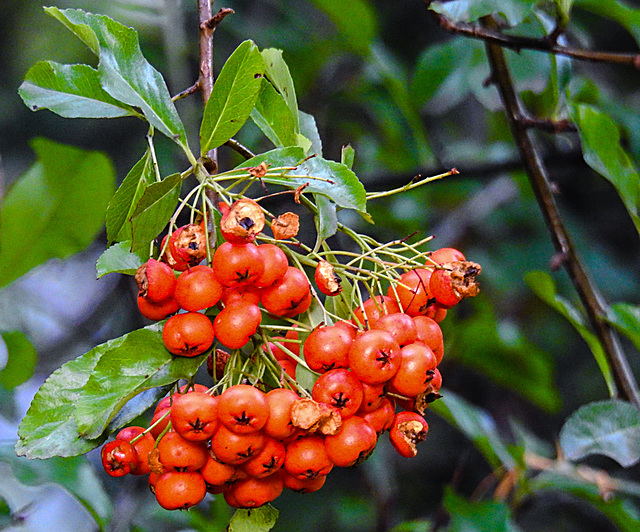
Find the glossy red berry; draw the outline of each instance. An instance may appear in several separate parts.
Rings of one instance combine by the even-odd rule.
[[[203,314],[195,312],[189,312],[184,314],[178,314],[170,318],[165,324],[163,328],[163,341],[168,350],[175,355],[190,357],[196,356],[203,353],[211,347],[215,337],[214,327],[209,318]]]
[[[103,467],[108,474],[115,477],[120,477],[130,473],[138,466],[138,460],[136,452],[134,448],[129,441],[116,439],[105,444],[101,450],[101,458]]]

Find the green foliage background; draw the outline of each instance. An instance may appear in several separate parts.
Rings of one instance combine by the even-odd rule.
[[[444,400],[429,413],[431,432],[415,460],[401,460],[382,442],[371,460],[356,469],[333,472],[321,492],[303,497],[287,493],[275,502],[280,514],[275,530],[428,530],[431,525],[456,530],[580,530],[587,518],[603,530],[631,530],[638,526],[638,464],[625,469],[602,455],[585,461],[622,480],[615,499],[604,503],[593,484],[551,469],[527,479],[511,504],[492,499],[491,471],[524,470],[524,451],[551,458],[565,420],[582,405],[609,398],[600,347],[576,309],[580,305],[564,272],[549,270],[553,249],[512,140],[495,88],[485,84],[489,71],[482,43],[444,33],[419,0],[284,1],[226,2],[234,11],[215,32],[215,59],[218,70],[240,42],[251,39],[261,48],[280,48],[292,74],[300,109],[316,118],[325,158],[339,160],[344,143],[355,147],[354,170],[370,192],[405,185],[415,174],[432,175],[456,167],[461,173],[392,199],[373,200],[368,204],[374,227],[350,212],[344,220],[384,241],[418,232],[435,236],[432,247],[455,246],[483,266],[481,296],[460,306],[445,320]],[[46,111],[32,113],[16,92],[30,67],[39,60],[96,65],[93,54],[43,11],[39,3],[10,0],[0,23],[0,172],[4,194],[25,171],[29,181],[16,185],[32,196],[29,212],[3,201],[0,234],[0,313],[0,330],[15,356],[0,374],[1,414],[9,426],[22,416],[20,389],[31,390],[57,367],[107,340],[140,327],[131,280],[110,273],[92,290],[95,258],[107,243],[100,215],[114,189],[145,152],[146,125],[134,116],[112,120],[67,120]],[[591,275],[613,307],[610,319],[626,332],[624,341],[634,373],[640,374],[637,346],[640,252],[638,225],[640,139],[637,70],[523,50],[506,52],[521,97],[536,117],[573,119],[580,133],[537,134],[536,140],[557,189],[562,216]],[[173,514],[157,509],[142,481],[115,481],[88,466],[95,458],[26,463],[3,450],[0,460],[12,466],[13,475],[25,484],[47,481],[64,485],[106,529],[223,530],[231,514],[220,500],[188,513]],[[196,2],[165,1],[161,7],[143,2],[77,1],[56,4],[105,14],[139,31],[143,53],[166,78],[171,95],[191,85],[197,76]],[[578,0],[558,3],[561,19],[571,6],[569,36],[575,46],[637,53],[640,34],[640,13],[631,2]],[[45,257],[65,259],[83,249],[79,262],[91,274],[66,280],[74,287],[54,300],[61,310],[79,306],[68,294],[94,290],[97,296],[52,339],[33,316],[42,310],[40,294],[50,287],[32,284],[62,282],[39,269],[12,283]],[[517,26],[519,34],[541,35],[544,24],[553,26],[553,17],[530,17],[531,2],[520,0],[470,1],[434,2],[439,13],[470,20],[496,9]],[[181,137],[176,144],[157,135],[156,142],[164,176],[183,169],[181,145],[198,146],[200,99],[196,95],[177,103],[187,132],[175,131],[171,116],[158,119]],[[35,154],[67,151],[62,143],[92,151],[74,165],[78,195],[61,197],[51,213],[42,208],[57,191],[49,176],[69,173],[69,169],[34,166]],[[251,123],[236,134],[239,141],[259,152],[273,148]],[[220,168],[229,169],[243,161],[235,152],[220,149]],[[83,475],[99,486],[89,495],[75,479]],[[0,507],[0,524],[11,522],[8,508]],[[629,424],[637,437],[638,423],[632,412]],[[57,231],[72,221],[78,232]]]

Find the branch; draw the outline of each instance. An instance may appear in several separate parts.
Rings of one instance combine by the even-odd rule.
[[[557,55],[562,55],[585,61],[610,63],[627,65],[640,70],[640,54],[615,53],[580,49],[557,44],[553,35],[546,38],[536,38],[505,34],[492,28],[488,28],[461,22],[455,23],[443,16],[432,11],[439,25],[449,33],[462,35],[468,37],[482,40],[486,43],[512,49],[518,52],[523,49],[531,49]],[[427,7],[430,2],[426,1]]]
[[[531,137],[527,119],[523,117],[520,103],[517,97],[502,47],[494,42],[487,40],[486,49],[492,73],[491,81],[497,86],[505,109],[512,133],[540,208],[542,212],[556,251],[568,273],[575,288],[586,310],[590,322],[603,347],[614,374],[621,396],[640,409],[640,392],[617,336],[605,319],[605,311],[606,303],[586,273],[560,217],[544,167]],[[495,25],[495,21],[489,17],[484,20],[487,25]]]

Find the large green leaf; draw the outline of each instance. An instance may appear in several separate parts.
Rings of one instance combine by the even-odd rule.
[[[131,247],[131,241],[124,241],[113,245],[104,251],[97,261],[96,267],[97,277],[99,278],[109,273],[121,273],[130,275],[134,275],[138,267],[143,264],[142,258],[138,255],[130,251]]]
[[[606,114],[591,106],[583,104],[578,104],[571,107],[571,116],[577,127],[580,135],[584,160],[589,166],[609,180],[614,185],[633,221],[639,233],[640,231],[640,176],[631,159],[620,143],[620,131],[615,122]]]
[[[225,63],[217,79],[205,108],[200,133],[201,152],[204,156],[208,151],[221,145],[231,138],[244,124],[249,117],[260,91],[265,68],[261,55],[256,45],[251,41],[247,40],[240,44]]]
[[[452,1],[435,1],[430,4],[429,8],[455,22],[470,22],[475,21],[485,16],[493,14],[498,14],[503,15],[509,25],[514,26],[523,21],[531,11],[532,7],[540,0],[454,0]]]
[[[179,198],[182,181],[180,174],[173,174],[162,181],[148,185],[131,216],[132,246],[133,253],[144,249],[154,240],[166,225],[169,219],[174,212]]]
[[[103,15],[96,15],[75,9],[61,10],[55,7],[49,7],[44,10],[61,22],[99,56],[99,68],[101,85],[113,98],[140,109],[150,124],[187,150],[187,143],[185,129],[172,101],[163,77],[145,58],[140,48],[137,32]]]
[[[613,374],[603,348],[597,337],[591,330],[584,315],[570,302],[558,294],[556,292],[555,284],[551,276],[545,272],[539,271],[530,272],[525,275],[525,281],[538,297],[548,305],[567,319],[589,346],[604,378],[609,390],[612,394],[616,390]]]
[[[486,411],[470,403],[450,390],[442,390],[443,397],[431,404],[429,408],[459,430],[468,437],[485,457],[492,468],[496,468],[503,465],[509,468],[515,467],[515,461],[499,433],[494,420]]]
[[[34,111],[48,109],[66,118],[110,118],[128,116],[141,116],[128,105],[113,98],[104,90],[100,84],[99,72],[87,65],[66,65],[48,61],[41,61],[31,67],[25,76],[25,80],[19,88],[19,93],[26,105]]]
[[[153,330],[141,329],[128,334],[124,341],[113,349],[105,349],[92,371],[82,391],[82,400],[76,405],[75,418],[80,432],[86,438],[91,439],[99,437],[112,419],[127,402],[142,391],[171,384],[182,378],[187,378],[194,374],[207,355],[190,358],[186,357],[174,357],[165,348],[159,328]]]
[[[118,188],[108,205],[106,216],[107,239],[111,242],[131,240],[131,227],[129,222],[135,209],[147,186],[155,183],[155,175],[152,154],[148,149],[142,158],[134,165]]]
[[[277,509],[268,504],[257,508],[249,509],[237,509],[229,524],[228,532],[268,532],[274,527],[279,513]]]
[[[173,357],[164,347],[161,336],[162,324],[155,324],[143,329],[135,330],[128,334],[100,345],[75,360],[67,363],[53,373],[38,390],[18,430],[19,440],[16,445],[16,454],[30,458],[43,458],[76,456],[89,451],[102,443],[108,435],[105,430],[115,430],[119,424],[110,423],[127,403],[127,413],[119,418],[122,425],[146,410],[157,399],[157,394],[144,392],[149,389],[163,387],[182,378],[191,378],[204,360],[205,354],[195,358]]]
[[[628,30],[640,46],[640,9],[632,7],[627,3],[616,0],[573,0],[574,6],[584,9],[604,18],[607,18],[615,21]]]
[[[378,33],[376,14],[371,4],[365,0],[350,0],[346,3],[342,0],[311,0],[316,7],[327,14],[335,25],[348,47],[361,55],[366,56],[369,52],[369,48]]]
[[[595,402],[584,405],[574,412],[567,420],[561,429],[559,442],[564,455],[571,460],[579,460],[589,455],[598,454],[607,456],[615,460],[624,467],[629,467],[640,461],[640,411],[630,403],[613,399],[612,400]]]
[[[607,317],[608,321],[618,329],[623,334],[631,340],[638,350],[640,350],[640,306],[623,303],[617,303],[609,306]]]
[[[21,331],[12,331],[0,333],[7,349],[8,357],[7,363],[4,368],[0,371],[0,385],[6,389],[11,390],[27,381],[33,374],[38,356],[36,351],[33,345]]]
[[[3,444],[0,448],[0,461],[9,464],[15,477],[21,482],[28,485],[39,485],[49,482],[57,483],[69,490],[90,512],[102,529],[104,529],[112,516],[113,510],[111,501],[94,469],[88,460],[84,457],[59,458],[55,457],[48,460],[28,460],[22,457],[17,457],[12,447]]]
[[[255,157],[243,163],[241,168],[256,166],[263,162],[274,167],[287,167],[294,168],[281,175],[268,174],[262,178],[265,182],[295,189],[308,183],[305,192],[325,195],[340,207],[356,210],[366,219],[370,219],[366,212],[366,191],[356,175],[343,164],[317,157],[306,160],[302,149],[298,147],[291,147],[272,150]]]
[[[265,75],[269,81],[283,98],[287,104],[294,120],[294,130],[297,134],[299,131],[297,98],[292,78],[288,67],[283,58],[283,54],[281,50],[271,48],[262,50],[261,54],[262,56],[265,68]]]
[[[262,87],[254,108],[251,112],[251,117],[256,124],[273,144],[277,147],[295,146],[297,143],[297,138],[296,123],[292,113],[283,97],[267,79],[262,83]]]
[[[510,508],[505,502],[497,501],[471,501],[455,493],[451,487],[446,487],[443,501],[444,509],[452,516],[447,532],[516,532],[520,530],[512,519]]]
[[[114,189],[114,171],[110,160],[103,154],[63,145],[44,139],[36,139],[31,143],[38,160],[8,191],[2,203],[0,214],[0,287],[4,286],[50,258],[64,258],[82,250],[92,242],[104,222],[105,210]]]

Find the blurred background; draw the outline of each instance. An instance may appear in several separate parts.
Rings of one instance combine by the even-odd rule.
[[[356,152],[354,170],[369,191],[398,188],[417,175],[435,175],[455,167],[461,173],[393,198],[372,201],[368,207],[377,225],[370,226],[346,212],[343,220],[383,241],[413,234],[434,236],[431,248],[457,247],[483,267],[481,296],[459,305],[444,321],[445,355],[441,368],[445,389],[487,411],[507,441],[515,441],[519,427],[543,447],[552,449],[562,423],[579,405],[608,397],[606,386],[588,346],[565,319],[537,298],[524,276],[533,271],[551,272],[561,295],[578,302],[566,274],[549,269],[554,251],[513,142],[495,88],[485,84],[489,71],[482,45],[442,31],[420,0],[353,2],[342,19],[330,16],[329,2],[296,0],[230,1],[213,5],[235,9],[215,32],[215,62],[218,68],[241,41],[251,38],[261,48],[282,48],[296,86],[300,109],[315,116],[327,159],[339,160],[342,145],[351,144]],[[144,325],[135,305],[136,288],[132,279],[112,273],[96,281],[95,261],[107,245],[102,233],[94,244],[72,258],[45,263],[0,291],[0,330],[23,332],[38,351],[34,377],[14,390],[0,389],[0,527],[18,530],[93,530],[97,526],[81,504],[55,481],[68,474],[90,489],[110,521],[107,530],[223,530],[230,513],[224,501],[209,499],[192,512],[161,511],[140,478],[110,479],[100,469],[93,452],[85,459],[25,465],[11,454],[18,424],[39,384],[56,368],[102,342]],[[385,531],[407,520],[438,523],[447,485],[466,497],[481,494],[492,468],[468,439],[437,415],[427,413],[431,433],[412,461],[398,457],[384,440],[369,461],[357,468],[332,472],[323,490],[304,496],[287,493],[274,502],[281,514],[275,531]],[[90,51],[32,0],[4,0],[0,28],[0,195],[35,161],[29,142],[38,136],[108,154],[120,181],[145,150],[146,125],[131,118],[108,120],[64,119],[47,111],[31,112],[16,92],[28,68],[38,60],[97,64]],[[551,136],[540,132],[535,138],[553,181],[562,217],[588,270],[608,302],[639,303],[640,248],[638,234],[613,186],[585,165],[575,132]],[[73,7],[107,15],[138,30],[144,55],[163,74],[173,95],[197,80],[197,2],[176,0],[86,1],[57,1],[59,8]],[[640,156],[639,74],[633,69],[556,58],[567,92],[598,90],[597,98],[625,129],[624,144],[637,161]],[[586,518],[595,525],[590,530],[617,529],[591,506],[565,495],[536,498],[519,508],[518,523],[525,530],[583,530]],[[576,3],[568,34],[573,44],[592,49],[638,52],[632,34],[615,21],[601,18]],[[518,90],[532,110],[538,109],[553,65],[549,55],[532,51],[507,52]],[[197,94],[177,103],[192,145],[196,146],[202,102]],[[158,136],[156,140],[163,176],[185,169],[185,161],[172,144]],[[236,137],[256,154],[272,148],[254,125],[248,123]],[[8,492],[25,494],[24,520],[18,522],[1,500]],[[603,457],[591,463],[632,479],[639,467],[625,471]],[[229,169],[242,161],[236,152],[220,149],[220,168]],[[625,343],[635,375],[640,374],[637,352]],[[0,368],[7,358],[0,343]],[[522,31],[540,32],[533,24]]]

